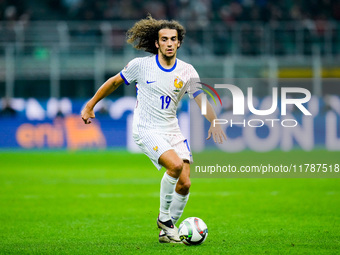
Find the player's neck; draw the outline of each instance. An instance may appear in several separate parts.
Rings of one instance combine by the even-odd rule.
[[[171,57],[167,57],[162,54],[159,53],[158,56],[158,60],[162,67],[168,69],[173,67],[176,61],[176,53],[175,55]]]

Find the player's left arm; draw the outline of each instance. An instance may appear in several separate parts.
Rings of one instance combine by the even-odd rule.
[[[205,139],[209,140],[212,136],[215,143],[217,143],[222,144],[224,140],[227,140],[227,137],[225,133],[219,124],[214,124],[213,120],[218,118],[217,117],[216,114],[212,106],[209,102],[207,99],[207,113],[205,116],[207,120],[211,123],[211,125],[208,131],[208,137]],[[201,108],[201,104],[202,98],[203,93],[200,94],[194,98],[199,107]]]

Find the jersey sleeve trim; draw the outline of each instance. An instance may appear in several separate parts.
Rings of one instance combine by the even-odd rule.
[[[175,63],[170,69],[165,69],[167,68],[162,67],[158,59],[158,55],[159,54],[155,55],[155,57],[157,65],[162,71],[169,72],[173,71],[176,67],[177,65],[177,57]]]
[[[200,94],[204,92],[201,90],[199,90],[194,93],[193,94],[194,99],[196,97]]]
[[[125,81],[123,82],[127,85],[131,85],[130,84],[127,80],[122,73],[121,71],[120,74],[121,78]]]

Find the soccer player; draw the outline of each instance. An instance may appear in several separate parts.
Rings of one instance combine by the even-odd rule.
[[[137,22],[127,33],[127,42],[133,44],[136,49],[140,49],[153,54],[147,57],[137,58],[130,61],[121,72],[110,78],[103,84],[85,106],[81,113],[82,118],[85,124],[92,123],[90,119],[95,117],[94,106],[102,99],[110,94],[123,83],[127,85],[136,81],[137,97],[133,122],[133,137],[135,142],[159,170],[164,166],[166,170],[161,181],[160,194],[160,210],[156,225],[161,229],[158,240],[163,243],[175,243],[180,242],[177,229],[175,225],[181,216],[189,197],[190,179],[190,165],[192,157],[187,140],[181,133],[176,115],[178,104],[185,93],[194,98],[197,103],[201,108],[202,90],[195,88],[194,83],[198,81],[199,76],[193,66],[176,58],[177,50],[183,41],[185,34],[185,28],[176,21],[156,20],[150,16]],[[211,125],[209,130],[207,139],[213,138],[215,142],[222,143],[226,138],[224,131],[218,126]],[[217,118],[212,106],[207,102],[207,113],[205,117],[211,122]]]

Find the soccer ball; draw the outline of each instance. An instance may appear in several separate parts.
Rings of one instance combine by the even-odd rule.
[[[198,245],[204,242],[206,239],[208,235],[208,231],[207,226],[202,219],[195,217],[191,217],[186,219],[180,224],[179,229],[179,236],[183,243],[187,245]]]

